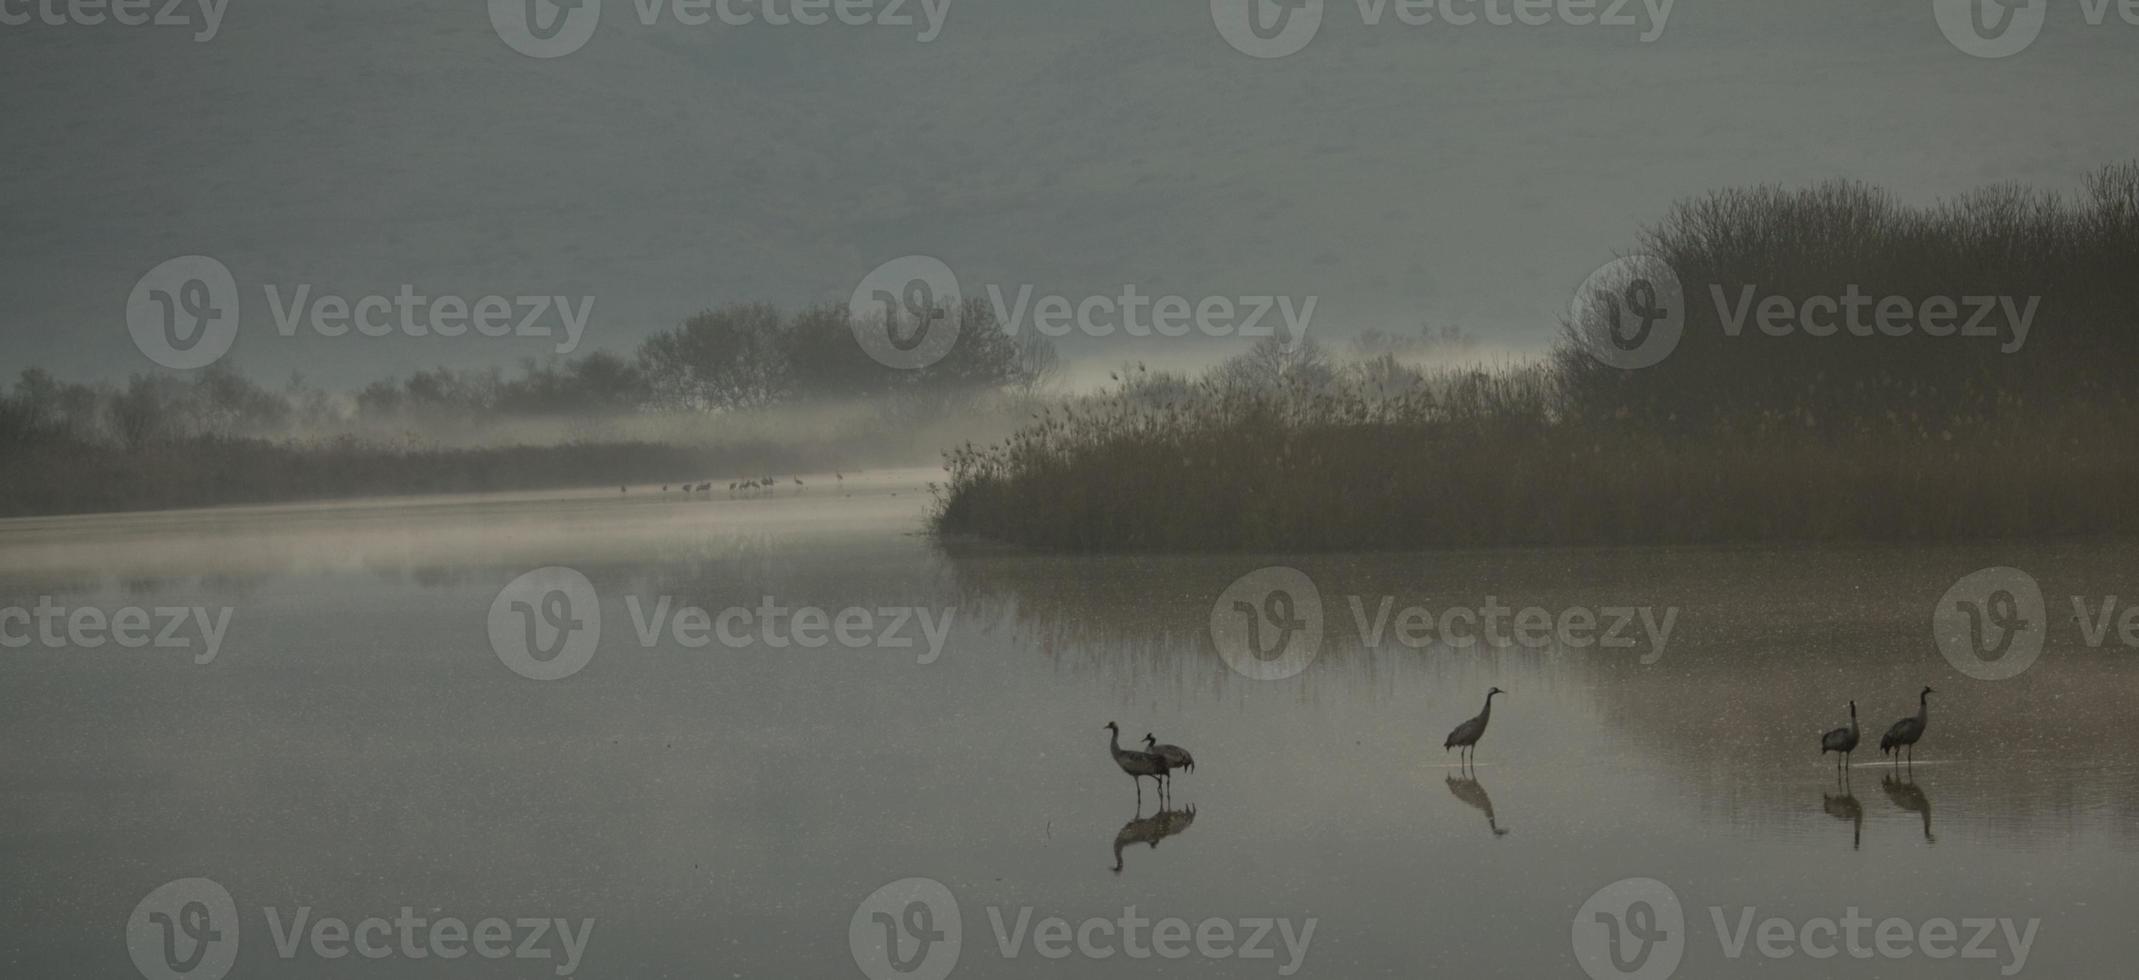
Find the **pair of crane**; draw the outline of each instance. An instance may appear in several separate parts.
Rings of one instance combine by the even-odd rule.
[[[1928,696],[1937,691],[1926,685],[1919,694],[1919,712],[1915,715],[1897,720],[1882,737],[1880,743],[1882,754],[1891,753],[1897,763],[1905,751],[1913,764],[1913,747],[1924,735],[1928,722]],[[1848,726],[1827,731],[1821,736],[1821,754],[1836,753],[1838,770],[1847,765],[1848,758],[1860,741],[1855,703],[1852,699],[1849,703],[1850,721]]]
[[[1141,778],[1151,777],[1158,786],[1163,804],[1169,790],[1173,771],[1193,771],[1196,761],[1188,751],[1176,745],[1157,743],[1155,735],[1149,732],[1145,737],[1146,750],[1124,749],[1118,744],[1119,726],[1111,721],[1103,727],[1110,732],[1110,751],[1117,765],[1126,773],[1131,775],[1136,785],[1139,810],[1141,803]]]

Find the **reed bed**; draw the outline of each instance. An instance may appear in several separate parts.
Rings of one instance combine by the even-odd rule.
[[[1036,416],[1009,440],[950,451],[933,524],[938,532],[1069,551],[1284,550],[1828,540],[1948,540],[2018,536],[2127,534],[2139,528],[2139,323],[2139,163],[2097,172],[2073,198],[2002,186],[1915,208],[1859,183],[1725,191],[1682,204],[1641,236],[1636,252],[1666,261],[1683,285],[1684,339],[1659,365],[1627,370],[1596,359],[1599,323],[1563,323],[1564,342],[1537,363],[1429,373],[1368,361],[1332,370],[1311,354],[1289,362],[1267,350],[1193,380],[1133,372],[1118,388]],[[2010,336],[1863,336],[1730,330],[1713,298],[1748,295],[1806,301],[1854,292],[1908,298],[1993,296],[2037,305],[2025,345]]]

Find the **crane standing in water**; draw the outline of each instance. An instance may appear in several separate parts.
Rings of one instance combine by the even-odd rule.
[[[1485,732],[1489,721],[1493,696],[1507,693],[1495,686],[1489,690],[1484,709],[1476,716],[1463,722],[1451,731],[1444,743],[1444,751],[1453,748],[1460,748],[1470,757],[1474,758],[1475,746]],[[1458,759],[1466,757],[1460,754]]]
[[[1110,753],[1121,770],[1132,776],[1136,786],[1139,810],[1141,803],[1141,778],[1150,777],[1159,785],[1163,794],[1164,784],[1162,780],[1168,773],[1168,766],[1163,758],[1153,753],[1121,748],[1118,743],[1118,725],[1110,721],[1105,727],[1110,733]]]
[[[1169,744],[1161,745],[1156,743],[1155,735],[1147,732],[1145,739],[1148,753],[1158,756],[1167,764],[1168,772],[1164,780],[1169,794],[1171,777],[1174,771],[1193,771],[1196,762],[1189,752],[1180,746]]]
[[[1920,704],[1919,711],[1914,717],[1904,718],[1894,723],[1882,738],[1880,744],[1882,755],[1892,751],[1895,761],[1899,761],[1905,749],[1908,755],[1909,762],[1913,765],[1913,746],[1924,734],[1928,720],[1928,695],[1936,692],[1927,685],[1921,692],[1919,698]]]
[[[1847,727],[1834,729],[1823,734],[1821,740],[1822,755],[1831,752],[1838,753],[1838,769],[1846,768],[1848,757],[1859,743],[1860,737],[1855,703],[1852,699],[1849,703],[1850,723]]]

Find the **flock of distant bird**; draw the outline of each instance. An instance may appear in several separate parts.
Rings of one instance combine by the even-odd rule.
[[[747,494],[778,488],[782,483],[776,478],[769,475],[753,479],[728,482],[727,488],[730,495]],[[695,483],[687,481],[673,486],[673,491],[686,494],[709,493],[715,488],[713,481],[702,481]],[[807,485],[799,476],[790,476],[794,487],[803,488]],[[843,473],[834,472],[835,483],[843,486]],[[660,492],[667,493],[672,492],[672,484],[663,484]],[[620,493],[629,494],[629,485],[620,485]]]
[[[1118,725],[1111,721],[1103,727],[1111,733],[1109,750],[1118,767],[1135,781],[1139,810],[1141,806],[1141,778],[1150,777],[1158,786],[1162,806],[1169,795],[1172,773],[1193,770],[1195,763],[1191,753],[1176,745],[1158,744],[1154,735],[1147,732],[1144,751],[1120,747]],[[1913,765],[1913,746],[1924,736],[1928,722],[1928,696],[1936,692],[1926,685],[1919,694],[1919,712],[1896,721],[1880,739],[1880,750],[1899,765],[1905,753]],[[1476,746],[1488,728],[1494,697],[1508,693],[1496,686],[1488,690],[1482,712],[1458,724],[1444,740],[1444,751],[1459,750],[1460,764],[1470,764],[1474,759]],[[1838,771],[1847,766],[1849,757],[1860,742],[1855,700],[1849,701],[1850,725],[1825,732],[1821,738],[1821,754],[1836,753]]]

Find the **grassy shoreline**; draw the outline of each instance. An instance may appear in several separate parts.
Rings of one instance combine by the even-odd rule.
[[[2126,410],[2112,424],[2088,415],[2062,426],[1992,427],[1951,437],[1867,431],[1837,435],[1780,431],[1669,437],[1622,427],[1546,421],[1528,429],[1451,420],[1427,408],[1407,417],[1359,420],[1341,408],[1299,416],[1268,406],[1195,417],[1099,409],[1055,427],[1042,423],[1001,448],[955,452],[933,525],[937,533],[970,535],[1042,549],[1081,552],[1379,550],[1387,549],[1830,541],[1915,541],[2139,533],[2139,457],[2092,450],[2102,432],[2138,432],[2139,415]]]

